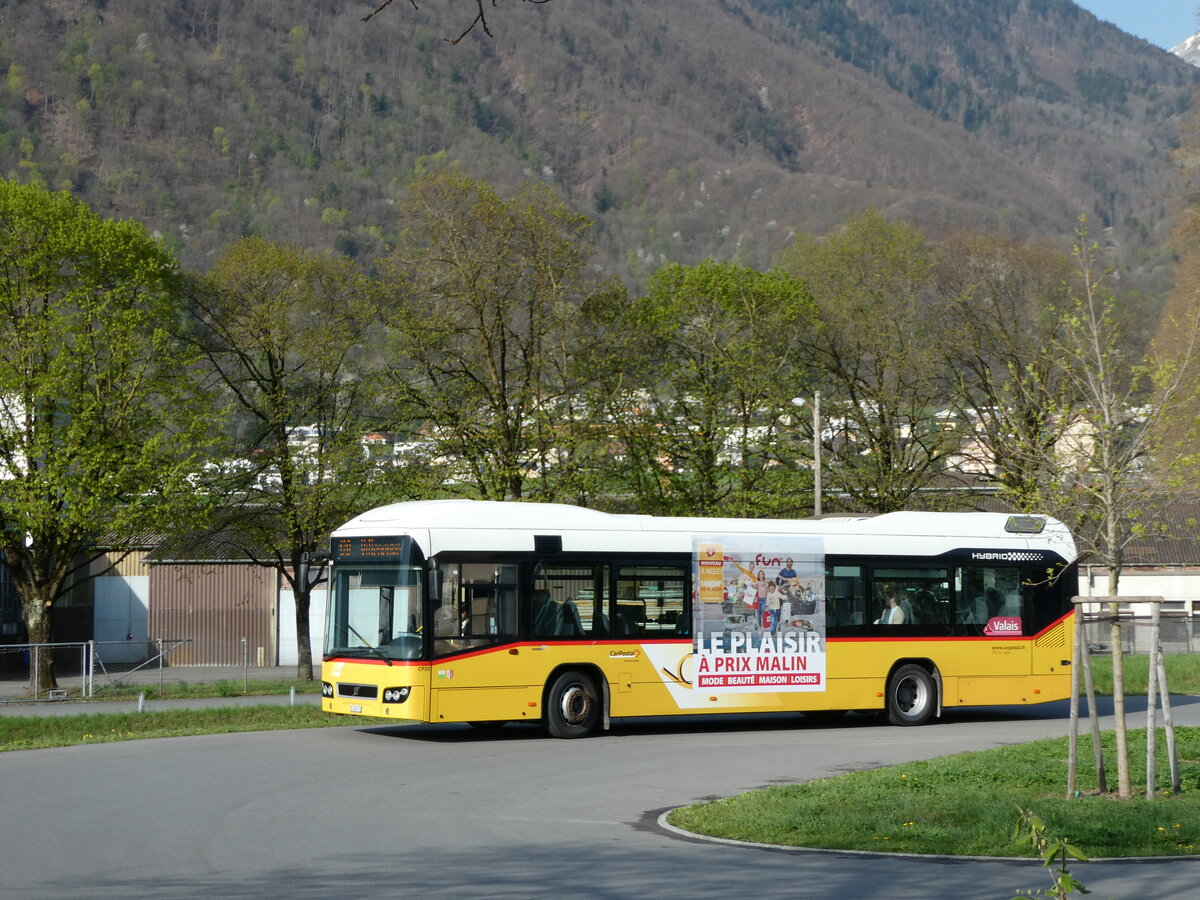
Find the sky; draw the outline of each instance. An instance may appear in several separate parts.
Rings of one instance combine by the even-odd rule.
[[[1200,30],[1196,14],[1200,7],[1200,0],[1076,0],[1077,4],[1090,12],[1098,18],[1112,23],[1124,31],[1142,38],[1164,49],[1169,49]]]

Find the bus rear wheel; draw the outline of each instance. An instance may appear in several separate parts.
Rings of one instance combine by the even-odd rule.
[[[929,672],[920,665],[909,664],[900,667],[892,676],[888,683],[886,708],[888,720],[893,725],[909,726],[926,724],[934,712],[936,696],[933,680]]]
[[[600,718],[600,702],[599,693],[593,680],[582,672],[571,670],[561,673],[552,683],[546,697],[546,722],[549,733],[557,738],[574,738],[586,736],[594,730]]]

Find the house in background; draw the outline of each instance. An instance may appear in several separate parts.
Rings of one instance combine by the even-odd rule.
[[[167,665],[257,666],[287,666],[298,664],[294,596],[276,570],[255,564],[218,532],[164,541],[118,560],[115,556],[96,561],[92,583],[94,634],[102,660],[117,663],[137,662],[156,655],[161,638],[164,648],[186,640],[168,654]],[[320,659],[324,630],[325,592],[313,591],[310,614],[313,659]]]
[[[1118,589],[1121,596],[1158,596],[1163,598],[1162,612],[1164,616],[1200,617],[1200,498],[1178,499],[1161,511],[1127,547]],[[1089,563],[1084,559],[1080,565],[1080,597],[1108,595],[1108,567]],[[1149,605],[1134,604],[1135,615],[1149,616]],[[1088,606],[1088,612],[1098,611],[1099,607]]]

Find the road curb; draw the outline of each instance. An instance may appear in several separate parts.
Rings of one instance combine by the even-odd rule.
[[[706,835],[680,828],[669,823],[666,818],[677,809],[682,809],[687,807],[676,807],[663,811],[655,821],[659,828],[670,835],[681,839],[740,847],[776,851],[804,853],[939,861],[944,862],[1009,862],[1034,864],[1042,868],[1043,862],[1035,857],[1016,857],[904,853],[868,850],[820,848],[743,841]],[[1086,863],[1163,863],[1200,860],[1200,854],[1182,856],[1120,857],[1111,858],[1089,857]]]

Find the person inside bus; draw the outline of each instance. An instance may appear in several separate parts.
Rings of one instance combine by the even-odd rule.
[[[886,600],[887,605],[879,619],[875,620],[875,624],[896,625],[904,624],[906,620],[906,611],[897,598],[895,592],[888,592]]]

